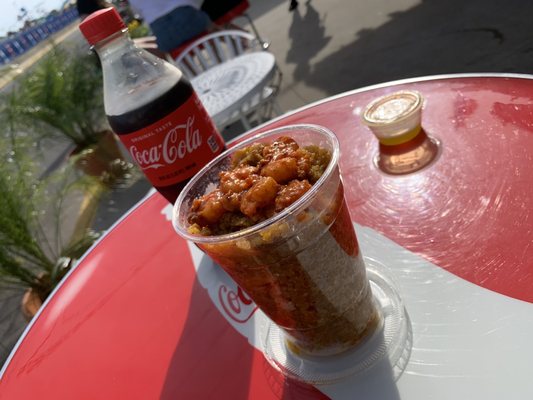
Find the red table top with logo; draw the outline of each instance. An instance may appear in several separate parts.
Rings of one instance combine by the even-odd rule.
[[[326,126],[338,135],[341,146],[341,167],[349,206],[359,239],[365,243],[367,254],[382,242],[417,262],[411,266],[397,265],[397,276],[413,326],[413,348],[407,368],[398,381],[389,385],[389,397],[376,397],[376,388],[362,388],[370,398],[496,398],[507,393],[509,398],[533,398],[533,384],[525,372],[533,355],[533,344],[530,339],[533,311],[533,185],[530,171],[533,164],[533,76],[483,76],[463,75],[424,78],[390,83],[353,91],[307,106],[260,127],[256,132],[293,123],[311,123]],[[235,289],[219,288],[219,308],[203,283],[210,272],[203,270],[201,278],[189,245],[176,235],[168,219],[169,205],[156,193],[138,204],[97,243],[63,282],[30,325],[4,367],[0,383],[0,399],[145,399],[162,398],[273,399],[352,398],[363,393],[357,386],[340,383],[329,387],[314,387],[289,381],[269,365],[250,337],[238,331],[238,324],[246,322],[256,310]],[[420,90],[426,101],[421,122],[427,133],[441,141],[441,155],[432,165],[412,175],[392,176],[381,173],[372,162],[378,145],[370,131],[359,122],[360,110],[375,97],[401,89]],[[412,297],[422,287],[419,298]]]

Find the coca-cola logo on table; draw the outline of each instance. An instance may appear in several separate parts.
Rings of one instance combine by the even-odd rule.
[[[202,260],[208,259],[201,250],[191,243],[189,243],[189,248],[194,266],[198,273],[198,278],[203,287],[207,289],[213,302],[220,306],[219,309],[228,321],[236,323],[244,329],[246,324],[250,324],[252,318],[258,309],[258,307],[253,301],[220,267],[216,267],[213,262],[209,263],[209,268],[204,264],[202,264]],[[173,206],[169,203],[160,211],[167,221],[172,221],[173,211]],[[253,323],[248,328],[253,329]]]
[[[143,147],[139,148],[136,144],[130,146],[128,150],[134,159],[143,170],[150,169],[157,169],[174,163],[176,160],[185,158],[186,154],[192,154],[202,144],[202,140],[199,129],[194,127],[195,116],[189,116],[185,124],[178,125],[167,131],[162,143],[156,144],[148,148]]]
[[[237,287],[237,292],[227,287],[227,286],[223,284],[219,286],[218,297],[221,305],[226,315],[236,322],[241,323],[247,322],[258,308],[243,290],[241,287]]]

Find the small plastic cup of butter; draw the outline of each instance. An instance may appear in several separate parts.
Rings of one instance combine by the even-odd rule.
[[[363,123],[369,127],[381,144],[391,146],[405,143],[415,138],[421,132],[421,121],[423,100],[421,94],[415,91],[410,91],[406,90],[397,92],[377,98],[368,105],[365,109],[362,116]]]
[[[440,143],[437,139],[428,136],[422,126],[422,110],[424,101],[422,96],[418,91],[404,90],[380,97],[369,103],[364,110],[361,117],[363,124],[367,125],[379,142],[379,150],[374,159],[376,166],[382,171],[388,174],[395,175],[409,174],[423,169],[437,159],[439,153]]]

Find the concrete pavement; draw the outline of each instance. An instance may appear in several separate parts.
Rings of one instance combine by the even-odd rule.
[[[530,17],[533,13],[533,3],[517,0],[500,1],[496,0],[394,0],[313,0],[308,2],[301,0],[297,10],[289,13],[289,0],[251,0],[250,12],[261,35],[271,42],[270,50],[275,56],[284,75],[279,101],[284,112],[331,95],[380,82],[426,75],[466,72],[512,72],[533,73],[533,46],[530,35]],[[150,186],[143,179],[130,187],[109,193],[100,204],[93,225],[96,229],[106,229],[146,193]],[[3,317],[5,312],[16,313],[17,293],[8,293],[12,308],[3,310],[0,319],[0,364],[24,326],[17,315],[10,320]]]
[[[252,14],[260,33],[271,41],[271,51],[275,54],[284,76],[284,83],[279,99],[283,109],[288,110],[345,91],[387,81],[426,75],[467,72],[533,72],[533,49],[530,18],[533,13],[533,3],[516,0],[501,1],[493,0],[394,0],[313,0],[309,2],[301,0],[298,11],[288,13],[288,0],[252,0]]]

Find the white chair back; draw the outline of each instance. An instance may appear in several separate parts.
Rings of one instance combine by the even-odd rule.
[[[238,30],[225,30],[212,33],[199,38],[184,49],[176,58],[174,62],[187,78],[191,79],[211,68],[245,53],[266,51],[265,45],[254,36],[246,32]],[[251,129],[253,120],[259,123],[271,118],[272,114],[281,114],[281,109],[275,100],[281,84],[282,75],[276,63],[274,69],[274,78],[269,82],[265,82],[264,86],[251,97],[247,96],[232,106],[236,108],[225,116],[216,121],[217,126],[222,130],[232,123],[240,120],[245,130]]]
[[[263,47],[256,37],[246,32],[237,30],[225,30],[212,33],[204,36],[198,39],[185,48],[174,61],[174,62],[190,80],[194,77],[216,65],[247,52],[258,51],[262,51]]]

